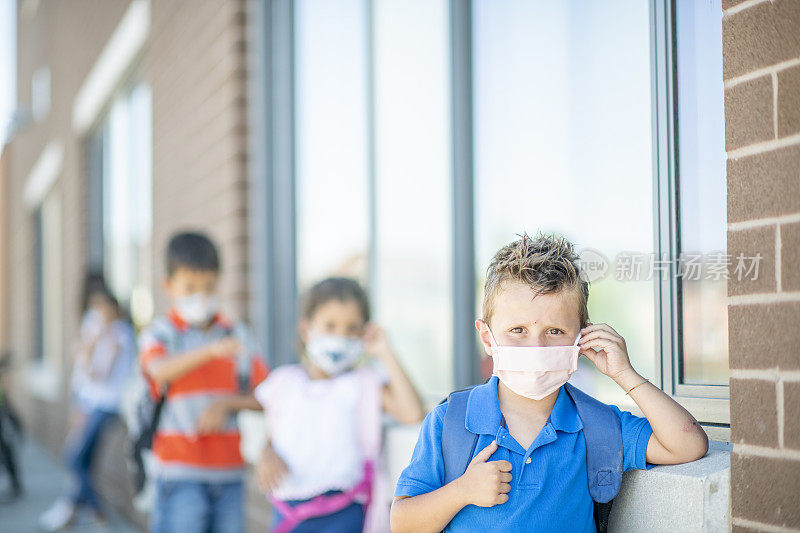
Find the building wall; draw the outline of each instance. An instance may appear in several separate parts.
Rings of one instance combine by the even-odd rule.
[[[793,0],[755,1],[723,0],[723,29],[728,197],[728,247],[730,254],[760,252],[763,257],[758,282],[739,282],[732,278],[729,288],[730,304],[729,324],[731,381],[731,425],[734,448],[731,478],[733,532],[782,531],[800,527],[800,508],[796,496],[800,488],[800,351],[800,269],[800,112],[800,3]]]
[[[79,295],[85,260],[85,193],[81,139],[74,134],[71,127],[72,104],[76,93],[128,4],[127,0],[79,0],[40,3],[38,9],[31,9],[32,2],[18,2],[18,63],[17,90],[20,107],[31,108],[31,76],[38,67],[47,66],[51,72],[51,106],[49,114],[41,122],[31,121],[17,133],[12,142],[6,147],[8,158],[6,191],[9,195],[8,238],[3,244],[8,252],[8,309],[4,344],[14,353],[16,370],[12,393],[18,401],[33,434],[54,450],[63,442],[66,423],[65,411],[59,407],[66,399],[66,391],[68,360],[62,363],[60,403],[38,401],[26,393],[24,374],[33,359],[34,311],[33,293],[34,281],[34,215],[22,203],[25,181],[49,140],[58,139],[64,143],[63,165],[53,191],[62,198],[62,223],[61,248],[63,260],[62,312],[64,337],[62,342],[64,356],[68,358],[68,348],[75,339],[79,321]]]
[[[150,84],[153,96],[154,267],[156,280],[160,281],[164,274],[162,255],[170,234],[180,228],[199,228],[209,233],[220,247],[223,265],[221,293],[230,313],[241,317],[247,310],[247,179],[245,19],[245,0],[193,2],[182,0],[164,2],[152,2],[152,20],[151,37],[143,62],[144,77]],[[166,303],[160,291],[156,290],[156,310],[163,310]]]
[[[18,0],[18,91],[20,105],[30,107],[32,73],[43,64],[51,68],[51,111],[43,122],[32,121],[19,131],[2,154],[2,199],[0,210],[3,226],[0,260],[0,321],[0,350],[7,348],[14,353],[15,368],[10,391],[33,437],[58,455],[67,430],[67,396],[71,358],[68,348],[78,339],[80,290],[87,263],[88,194],[85,151],[87,139],[72,129],[73,101],[91,69],[130,5],[130,0],[54,0],[39,3]],[[208,232],[221,248],[223,267],[220,288],[226,311],[235,317],[247,317],[247,174],[245,0],[161,0],[150,2],[150,30],[145,46],[125,74],[123,82],[142,81],[151,86],[153,113],[153,289],[156,313],[164,312],[167,303],[160,290],[164,272],[162,255],[170,234],[179,229],[198,229]],[[56,138],[64,142],[64,161],[53,190],[62,201],[63,331],[64,361],[59,370],[60,393],[55,401],[36,398],[25,381],[34,357],[34,216],[22,203],[26,179],[46,144]],[[114,505],[143,526],[144,518],[131,509],[131,489],[124,461],[125,439],[120,424],[110,433],[101,452],[97,476],[103,495]],[[250,490],[252,525],[264,530],[268,513],[263,497]]]

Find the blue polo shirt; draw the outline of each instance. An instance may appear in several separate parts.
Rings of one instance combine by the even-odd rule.
[[[562,387],[559,392],[549,419],[526,451],[509,433],[500,409],[497,390],[498,377],[492,377],[487,383],[474,388],[469,395],[465,421],[466,430],[479,435],[473,457],[496,439],[499,447],[489,460],[508,460],[512,465],[511,489],[507,503],[485,508],[472,505],[465,506],[446,527],[445,532],[479,531],[528,532],[594,532],[593,505],[588,489],[585,439],[582,431],[583,425],[573,401]],[[400,475],[394,496],[415,496],[436,490],[444,485],[444,469],[441,440],[444,417],[447,406],[446,402],[433,409],[424,420],[410,463]],[[652,430],[647,420],[612,406],[621,419],[623,442],[623,470],[646,468],[646,449]]]

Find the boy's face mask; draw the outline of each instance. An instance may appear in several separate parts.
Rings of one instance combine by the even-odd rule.
[[[308,342],[306,344],[306,352],[312,362],[328,375],[333,376],[340,374],[350,369],[362,358],[364,351],[364,343],[362,339],[358,338],[324,334],[312,330],[309,334]]]
[[[217,313],[220,307],[219,300],[215,297],[201,292],[200,292],[174,299],[174,305],[181,317],[189,324],[195,327],[201,327],[206,326]]]
[[[572,346],[529,347],[525,346],[499,346],[487,324],[489,331],[493,362],[493,375],[497,376],[501,382],[516,394],[535,400],[541,400],[557,390],[568,381],[570,377],[577,369],[577,362],[580,348],[577,344],[580,337],[580,333]]]

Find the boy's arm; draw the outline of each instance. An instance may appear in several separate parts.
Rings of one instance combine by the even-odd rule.
[[[706,434],[692,415],[659,388],[648,382],[633,369],[628,356],[625,341],[614,329],[605,324],[591,324],[581,330],[582,336],[579,342],[581,353],[589,358],[601,372],[612,378],[621,388],[627,392],[642,411],[650,424],[653,432],[647,446],[646,457],[649,464],[678,464],[696,460],[704,456],[708,449],[708,439]],[[593,347],[602,349],[597,353]]]
[[[239,342],[229,336],[202,347],[165,358],[154,359],[147,364],[145,369],[148,376],[160,385],[168,384],[209,361],[216,358],[230,356],[237,353],[240,348]]]
[[[411,497],[405,496],[394,497],[390,517],[390,525],[392,533],[411,532],[441,532],[458,512],[466,506],[471,504],[483,507],[490,507],[507,502],[512,478],[510,462],[504,460],[494,461],[488,460],[497,449],[498,445],[495,441],[479,452],[472,460],[462,476],[438,489],[431,492]]]
[[[213,433],[222,429],[230,415],[241,410],[253,410],[257,411],[262,410],[262,407],[253,394],[237,394],[218,398],[205,409],[198,420],[198,434]]]
[[[378,326],[374,324],[369,324],[365,337],[368,352],[383,364],[388,374],[388,382],[382,391],[382,408],[396,420],[401,423],[411,424],[421,421],[426,415],[419,395],[395,356],[384,331]]]

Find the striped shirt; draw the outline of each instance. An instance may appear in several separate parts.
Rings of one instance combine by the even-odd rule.
[[[218,314],[208,329],[189,326],[173,308],[167,316],[158,318],[142,333],[140,342],[141,350],[140,361],[145,377],[152,361],[181,355],[185,352],[201,348],[226,336],[235,335],[245,348],[245,354],[211,359],[170,383],[152,448],[157,460],[157,476],[162,479],[222,482],[240,479],[244,464],[239,450],[240,436],[235,415],[231,415],[222,429],[214,433],[198,434],[197,425],[202,414],[216,399],[251,391],[266,377],[268,370],[243,327],[234,325]],[[156,398],[160,393],[151,381],[151,392]],[[240,376],[246,377],[245,390],[240,386]]]

